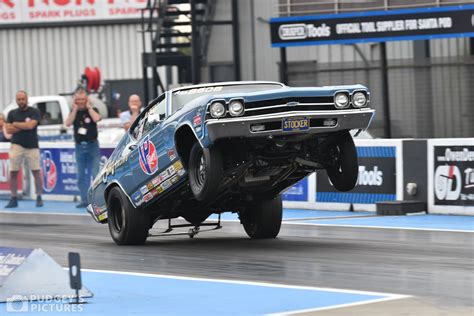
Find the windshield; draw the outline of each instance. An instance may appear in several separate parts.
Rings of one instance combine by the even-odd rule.
[[[283,88],[281,84],[273,83],[264,83],[260,84],[246,84],[214,86],[194,88],[184,89],[173,92],[172,103],[172,111],[173,113],[177,111],[182,108],[185,104],[198,97],[206,95],[218,95],[223,94],[240,92],[244,93],[248,93],[266,90],[277,89]]]

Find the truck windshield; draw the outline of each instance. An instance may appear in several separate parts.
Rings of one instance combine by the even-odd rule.
[[[187,103],[198,97],[206,95],[218,95],[232,93],[248,93],[266,90],[279,89],[283,87],[283,85],[276,83],[264,83],[260,84],[249,84],[227,85],[221,85],[223,86],[215,85],[206,87],[192,88],[188,89],[184,88],[173,93],[172,102],[172,111],[173,113],[179,110]]]

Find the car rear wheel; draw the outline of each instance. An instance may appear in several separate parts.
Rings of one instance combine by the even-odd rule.
[[[357,152],[352,137],[349,132],[343,132],[337,139],[328,149],[331,151],[331,156],[333,160],[332,164],[326,166],[326,171],[331,182],[338,191],[348,191],[354,188],[356,184],[358,176],[358,163]]]
[[[220,182],[222,178],[223,168],[222,157],[220,151],[214,146],[207,148],[202,148],[199,143],[196,142],[191,150],[189,164],[189,175],[190,185],[193,195],[199,201],[209,201],[217,195]]]
[[[241,215],[241,220],[244,228],[248,236],[254,239],[275,238],[280,231],[282,219],[282,201],[280,195],[272,199],[257,201],[245,210]]]
[[[137,245],[144,244],[148,236],[151,220],[149,214],[144,210],[139,210],[135,209],[129,200],[119,187],[113,187],[110,192],[107,199],[108,221],[109,230],[112,238],[118,245]]]

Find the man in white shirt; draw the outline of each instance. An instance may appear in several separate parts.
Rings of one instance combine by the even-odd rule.
[[[129,109],[128,111],[121,112],[119,117],[120,117],[121,122],[125,130],[128,130],[140,113],[142,109],[141,106],[142,105],[141,100],[139,96],[135,94],[134,94],[129,97],[129,99],[128,103]]]

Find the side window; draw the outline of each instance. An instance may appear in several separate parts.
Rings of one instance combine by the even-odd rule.
[[[51,102],[47,102],[37,103],[36,106],[39,111],[41,116],[40,125],[52,125],[61,124],[63,123],[62,119],[61,114],[60,104],[58,102],[54,101],[49,101]]]
[[[138,124],[134,128],[132,132],[132,136],[136,139],[140,139],[144,135],[151,131],[156,125],[166,117],[166,99],[164,98],[160,102],[148,109],[146,113],[139,119]]]

